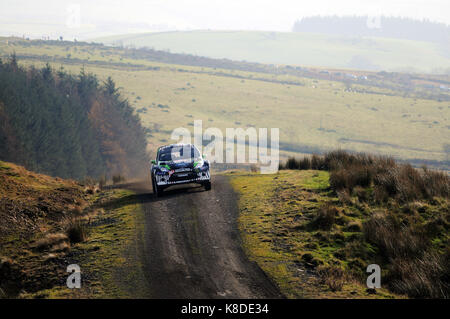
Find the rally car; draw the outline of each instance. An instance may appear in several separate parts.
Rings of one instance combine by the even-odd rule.
[[[152,160],[151,171],[151,180],[155,196],[161,195],[164,189],[170,186],[180,184],[195,183],[203,185],[207,191],[211,189],[210,172],[210,162],[203,157],[196,146],[192,144],[173,144],[165,146],[158,147],[156,160]]]

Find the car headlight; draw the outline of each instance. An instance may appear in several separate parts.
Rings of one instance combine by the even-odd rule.
[[[161,175],[165,175],[169,173],[169,169],[165,167],[158,167],[156,170],[156,174]]]
[[[206,161],[201,161],[199,162],[195,162],[194,165],[196,171],[199,172],[203,172],[209,170],[209,163]]]

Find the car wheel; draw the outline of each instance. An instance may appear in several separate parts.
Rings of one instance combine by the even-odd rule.
[[[205,183],[204,186],[206,191],[212,190],[211,189],[211,182],[209,181]]]
[[[153,194],[156,198],[157,197],[161,196],[162,190],[161,188],[157,186],[156,182],[153,178],[152,180]]]

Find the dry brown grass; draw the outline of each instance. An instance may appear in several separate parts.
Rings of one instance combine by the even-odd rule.
[[[65,233],[69,239],[71,243],[77,243],[86,241],[88,237],[88,230],[86,224],[80,218],[76,218],[72,217],[66,220],[65,227]]]
[[[344,189],[342,190],[340,190],[336,191],[337,194],[340,202],[343,204],[347,204],[345,205],[351,204],[353,203],[352,199],[348,191],[349,190]]]
[[[337,266],[321,266],[317,268],[317,273],[322,283],[328,286],[329,289],[334,292],[337,291],[341,291],[344,285],[348,279],[346,274],[344,270]]]
[[[353,194],[358,198],[358,201],[362,202],[366,202],[369,200],[370,196],[367,191],[366,188],[364,188],[360,186],[356,186],[353,190]]]
[[[366,240],[379,248],[381,254],[388,263],[389,267],[387,275],[385,279],[392,291],[418,298],[448,298],[450,295],[449,276],[450,272],[450,261],[448,252],[443,255],[438,253],[430,247],[433,234],[432,227],[435,223],[429,223],[431,230],[426,227],[419,227],[413,223],[407,224],[398,220],[396,216],[383,213],[377,213],[364,224],[363,229]],[[441,222],[437,217],[437,225]]]
[[[388,259],[400,257],[405,258],[416,258],[421,257],[428,247],[429,243],[423,230],[412,225],[406,225],[398,220],[394,214],[376,213],[367,221],[363,225],[364,234],[367,241],[376,245],[380,248],[380,253]]]
[[[335,223],[336,219],[339,214],[339,210],[336,207],[329,203],[326,203],[320,207],[317,212],[317,214],[313,220],[311,221],[313,227],[323,230],[331,230],[331,229]]]
[[[47,234],[45,237],[38,240],[35,245],[36,249],[41,251],[51,249],[55,246],[65,243],[69,240],[66,234],[60,233],[53,233],[51,234]]]
[[[339,150],[324,154],[323,156],[314,155],[310,158],[306,157],[302,159],[289,158],[285,165],[280,165],[281,168],[292,169],[318,169],[330,171],[330,187],[337,192],[346,190],[350,195],[356,187],[366,188],[372,186],[374,187],[373,198],[375,202],[385,202],[389,198],[393,198],[398,201],[404,203],[416,200],[429,200],[435,197],[450,198],[450,177],[445,173],[431,170],[425,167],[421,169],[417,169],[408,164],[397,164],[393,158],[389,157],[372,155],[361,153],[351,153]],[[359,199],[364,201],[368,200],[365,196]]]
[[[390,269],[388,281],[392,290],[401,293],[405,293],[411,297],[418,298],[450,298],[450,261],[448,255],[441,255],[430,252],[425,252],[423,256],[415,259],[399,258],[393,259]]]

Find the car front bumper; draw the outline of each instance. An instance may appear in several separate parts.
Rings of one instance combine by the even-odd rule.
[[[159,186],[166,186],[179,184],[196,183],[204,183],[210,181],[210,174],[209,170],[207,171],[197,173],[195,172],[180,174],[175,173],[170,176],[168,174],[164,175],[156,175],[156,184]]]

